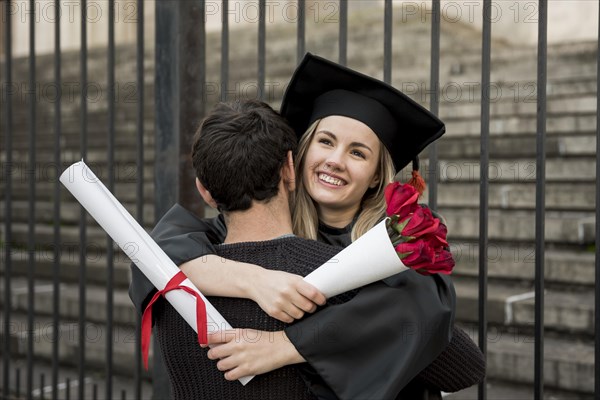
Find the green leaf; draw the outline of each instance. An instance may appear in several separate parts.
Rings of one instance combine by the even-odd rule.
[[[393,226],[396,231],[401,235],[403,230],[409,222],[412,217],[408,217],[407,219]]]

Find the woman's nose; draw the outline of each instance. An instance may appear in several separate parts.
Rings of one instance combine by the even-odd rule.
[[[325,162],[325,165],[327,169],[332,170],[342,170],[344,167],[343,154],[340,153],[342,152],[334,151],[329,154]]]

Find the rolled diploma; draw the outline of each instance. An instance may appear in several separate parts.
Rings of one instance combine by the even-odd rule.
[[[180,270],[156,243],[102,183],[83,160],[73,164],[61,174],[60,181],[73,195],[114,241],[138,267],[157,289],[162,290],[173,276],[177,274]],[[175,290],[167,293],[165,297],[174,308],[197,333],[196,308],[196,299],[191,295],[182,291]],[[190,280],[186,279],[180,284],[190,288],[198,293],[202,298],[206,306],[208,333],[233,328],[193,284]],[[243,385],[247,384],[253,377],[249,376],[238,379]]]
[[[399,273],[408,269],[399,258],[389,238],[384,220],[383,220],[354,242],[324,264],[305,277],[304,279],[318,289],[328,298],[369,284]]]

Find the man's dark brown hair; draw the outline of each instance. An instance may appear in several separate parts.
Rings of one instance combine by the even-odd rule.
[[[281,169],[286,161],[288,151],[295,153],[297,145],[296,135],[283,118],[267,104],[256,100],[248,101],[218,104],[203,121],[194,138],[192,150],[192,160],[196,175],[204,187],[208,190],[222,212],[247,210],[251,205],[253,200],[266,202],[277,194]]]

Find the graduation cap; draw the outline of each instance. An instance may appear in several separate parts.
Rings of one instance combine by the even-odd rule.
[[[426,109],[395,88],[383,82],[320,57],[307,53],[295,71],[283,97],[280,113],[287,119],[299,138],[303,135],[310,125],[318,119],[333,115],[345,116],[361,121],[371,128],[389,151],[397,172],[414,160],[413,165],[418,170],[418,155],[426,146],[440,137],[445,131],[444,123]]]

